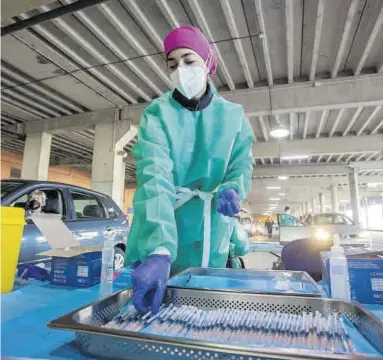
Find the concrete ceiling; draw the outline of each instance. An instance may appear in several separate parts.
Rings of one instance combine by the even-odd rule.
[[[53,0],[1,0],[1,20],[2,22],[7,20],[14,16],[16,16],[22,13],[30,11],[39,7],[53,2]]]
[[[361,176],[382,177],[383,87],[383,2],[379,0],[165,0],[113,0],[12,33],[2,37],[1,89],[2,93],[2,148],[14,152],[23,153],[25,132],[44,128],[54,132],[51,159],[52,165],[69,164],[85,169],[91,168],[95,123],[114,120],[116,108],[120,108],[124,120],[137,123],[144,105],[170,88],[162,51],[162,38],[173,28],[182,24],[192,24],[200,27],[212,43],[218,58],[219,70],[212,80],[224,97],[243,104],[255,134],[255,190],[262,185],[256,181],[269,171],[271,180],[286,171],[285,166],[293,166],[295,172],[310,181],[314,170],[297,166],[321,164],[343,166],[349,162],[378,163],[373,168],[361,169]],[[20,8],[18,17],[7,0],[2,2],[2,15],[9,14],[7,20],[2,17],[3,27],[72,4],[73,0],[61,0],[34,9]],[[291,131],[289,138],[281,142],[270,139],[270,126],[278,120]],[[130,158],[126,164],[127,182],[134,182],[135,163]],[[308,155],[304,160],[284,160],[285,155]],[[293,199],[300,190],[293,187],[289,191]],[[256,190],[251,195],[252,203],[257,204]],[[252,211],[261,211],[261,207],[254,205]],[[129,152],[136,139],[125,148]]]

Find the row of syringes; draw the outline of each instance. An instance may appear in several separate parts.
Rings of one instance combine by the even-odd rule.
[[[305,349],[335,352],[355,352],[351,339],[343,318],[336,313],[331,313],[325,316],[317,311],[313,313],[291,314],[276,312],[220,309],[208,310],[186,305],[177,307],[172,304],[166,307],[162,306],[157,314],[152,317],[150,312],[144,315],[141,314],[130,304],[104,327],[128,331],[156,334],[166,336],[205,340],[251,346],[276,347]]]

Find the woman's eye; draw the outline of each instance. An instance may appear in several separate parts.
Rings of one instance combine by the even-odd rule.
[[[174,65],[169,66],[169,69],[174,70],[178,67],[177,66],[176,64]]]
[[[185,61],[185,63],[186,65],[190,65],[194,63],[196,61],[192,60],[187,60],[189,61]]]

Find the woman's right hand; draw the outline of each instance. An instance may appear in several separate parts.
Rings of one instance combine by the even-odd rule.
[[[240,200],[238,194],[236,190],[232,188],[230,188],[222,191],[219,196],[218,203],[218,212],[225,216],[229,216],[232,217],[238,213],[239,213],[240,209]]]
[[[170,273],[171,261],[170,256],[164,255],[150,255],[147,259],[142,262],[132,273],[131,277],[133,290],[133,303],[138,311],[144,314],[150,311],[153,315],[157,313],[162,303]]]

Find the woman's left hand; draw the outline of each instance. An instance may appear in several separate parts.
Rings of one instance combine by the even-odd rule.
[[[220,193],[218,201],[218,212],[225,216],[229,216],[232,217],[238,213],[239,213],[240,209],[240,200],[238,194],[236,190],[232,188],[231,188],[224,190]]]

